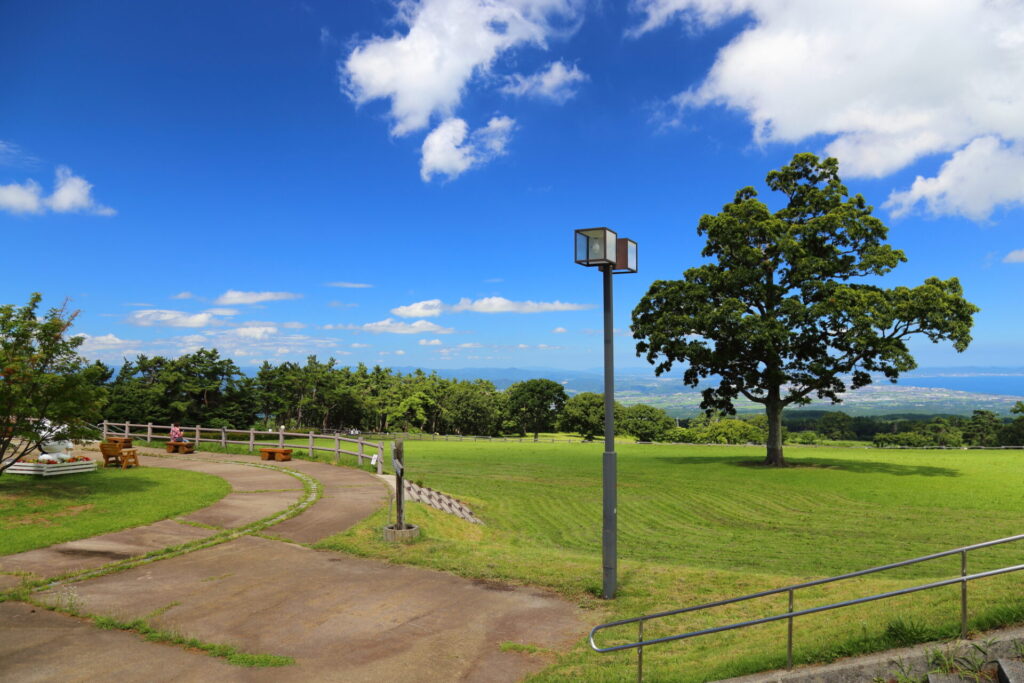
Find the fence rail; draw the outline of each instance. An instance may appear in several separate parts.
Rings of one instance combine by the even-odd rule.
[[[316,451],[335,454],[335,464],[340,464],[342,454],[355,456],[360,467],[366,457],[375,463],[378,475],[383,473],[384,443],[358,438],[343,437],[338,434],[318,434],[312,431],[303,433],[280,430],[245,430],[196,426],[179,426],[187,439],[197,444],[212,443],[225,447],[229,445],[246,446],[251,454],[257,447],[275,444],[279,448],[283,448],[287,439],[308,439],[307,445],[289,444],[294,450],[306,450],[311,459]],[[113,436],[144,439],[149,442],[162,440],[169,441],[171,425],[120,423],[105,421],[100,426],[104,439]],[[333,446],[319,445],[318,440],[333,441]],[[243,435],[248,438],[242,440],[227,437],[233,435]],[[343,444],[352,446],[343,448]]]
[[[591,630],[588,642],[595,652],[604,653],[632,649],[637,649],[638,680],[643,681],[643,648],[662,643],[686,639],[778,621],[787,620],[787,668],[792,668],[794,618],[955,584],[961,585],[960,606],[961,639],[967,637],[968,585],[970,581],[1024,570],[1024,563],[968,575],[968,551],[1024,540],[1024,534],[1013,536],[954,549],[854,572],[718,601],[601,624]],[[958,554],[961,559],[961,576],[902,589],[800,610],[794,610],[795,594],[798,590],[881,572]],[[788,594],[788,607],[786,612],[752,620],[647,640],[644,639],[644,624],[651,621],[680,614],[700,611],[782,593]],[[599,648],[594,637],[601,630],[634,623],[638,625],[638,638],[635,642]]]

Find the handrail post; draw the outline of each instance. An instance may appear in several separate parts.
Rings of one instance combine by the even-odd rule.
[[[967,600],[968,582],[964,579],[961,583],[961,639],[967,639]],[[967,576],[967,550],[961,551],[961,577]]]
[[[361,435],[358,441],[358,449],[357,460],[360,467],[363,465],[364,449],[364,441]]]
[[[792,669],[793,663],[793,657],[792,653],[793,645],[793,618],[791,615],[788,619],[787,654],[787,669]],[[794,610],[794,590],[790,589],[788,592],[788,612],[791,614]]]
[[[279,431],[278,429],[279,437],[279,442],[278,447],[283,449],[284,445],[284,434],[283,436],[284,425],[279,425]]]
[[[254,429],[251,428],[249,431],[249,438],[248,451],[251,455],[254,449],[254,435],[255,437]]]
[[[641,645],[637,648],[638,656],[638,683],[642,683],[643,677],[643,646]],[[642,618],[638,623],[638,642],[642,644],[644,636],[644,621]]]
[[[334,447],[335,455],[335,464],[340,466],[340,457],[341,453],[340,446],[340,440],[339,436],[336,431],[334,437],[334,441],[335,449]]]
[[[310,429],[308,439],[308,456],[311,460],[313,459],[314,445],[314,432]]]

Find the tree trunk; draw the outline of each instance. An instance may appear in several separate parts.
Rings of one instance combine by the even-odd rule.
[[[785,462],[783,454],[782,433],[782,419],[783,405],[781,401],[776,398],[774,400],[770,400],[765,404],[768,421],[767,454],[765,462],[766,466],[785,467]]]

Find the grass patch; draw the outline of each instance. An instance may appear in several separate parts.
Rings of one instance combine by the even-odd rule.
[[[401,546],[385,544],[380,536],[386,510],[317,546],[452,572],[473,579],[545,586],[592,611],[591,624],[716,600],[855,570],[1019,533],[1024,515],[1024,489],[1013,485],[1024,462],[1019,453],[964,451],[888,451],[788,446],[787,459],[796,466],[780,470],[746,465],[763,457],[763,448],[619,444],[619,597],[611,603],[599,600],[601,573],[601,445],[409,441],[406,445],[407,477],[463,499],[487,525],[472,525],[416,503],[408,505],[408,520],[424,530],[419,542]],[[954,586],[796,619],[793,657],[797,663],[821,661],[959,634],[959,586]],[[653,680],[697,681],[735,676],[785,665],[785,621],[646,649],[644,667]],[[797,610],[959,575],[959,557],[953,557],[796,593]],[[1013,574],[972,582],[970,589],[970,624],[980,630],[1024,620],[1020,597],[1024,575]],[[785,612],[785,594],[647,624],[644,636],[653,638]],[[635,652],[596,655],[582,642],[537,679],[621,680],[635,678]],[[969,573],[1024,562],[1024,542],[971,553]],[[607,645],[636,639],[636,626],[604,631],[601,638]]]
[[[294,658],[286,656],[248,653],[240,651],[233,646],[202,641],[173,632],[154,628],[143,620],[123,621],[107,616],[89,616],[93,624],[102,629],[129,631],[140,635],[149,642],[170,644],[203,652],[211,656],[225,659],[230,664],[245,667],[279,667],[294,664]]]
[[[230,492],[230,485],[221,478],[196,472],[158,468],[101,468],[94,472],[44,478],[9,475],[0,477],[0,555],[6,555],[137,526],[188,513],[212,504]]]

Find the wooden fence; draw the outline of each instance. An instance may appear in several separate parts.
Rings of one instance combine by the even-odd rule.
[[[362,438],[347,438],[337,434],[323,435],[312,432],[303,433],[287,432],[282,429],[276,431],[248,430],[203,427],[197,426],[179,426],[185,438],[196,444],[213,443],[226,448],[228,444],[247,446],[249,454],[260,446],[275,446],[284,449],[286,439],[308,439],[308,445],[288,444],[294,450],[306,450],[311,459],[316,451],[335,454],[335,464],[340,464],[342,454],[355,456],[361,466],[365,457],[376,463],[377,474],[383,474],[384,446],[381,442],[368,441]],[[168,442],[171,425],[116,423],[104,420],[101,426],[104,439],[113,436],[144,439],[149,442],[163,440]],[[316,440],[325,440],[332,442],[334,446],[320,445]],[[242,435],[245,439],[228,438]]]

